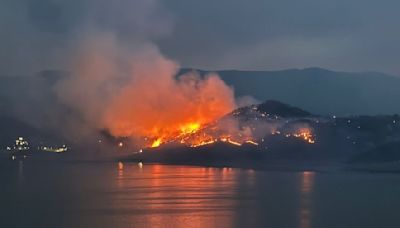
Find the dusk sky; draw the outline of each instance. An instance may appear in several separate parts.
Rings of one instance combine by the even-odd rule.
[[[400,227],[400,44],[400,0],[0,0],[0,228],[84,227],[95,228],[125,227],[276,228]]]
[[[300,1],[278,0],[214,0],[191,1],[183,0],[145,1],[116,1],[74,0],[3,0],[0,4],[0,51],[0,74],[20,74],[31,73],[45,69],[65,69],[65,59],[76,45],[75,41],[80,39],[82,31],[99,30],[110,31],[117,35],[119,40],[127,46],[133,40],[144,39],[156,44],[164,55],[180,62],[181,66],[215,70],[221,69],[270,70],[290,68],[321,67],[335,70],[352,71],[378,71],[400,76],[400,67],[398,63],[400,56],[400,32],[398,11],[400,2],[390,0],[375,1],[367,0],[308,0]]]

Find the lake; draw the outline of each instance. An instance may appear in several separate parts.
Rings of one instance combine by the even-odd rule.
[[[400,227],[400,174],[386,174],[354,172],[283,172],[261,171],[226,168],[215,168],[150,164],[103,162],[40,161],[27,159],[23,161],[10,161],[0,163],[0,227],[171,227],[175,228],[182,227],[296,227],[300,228],[321,227]]]

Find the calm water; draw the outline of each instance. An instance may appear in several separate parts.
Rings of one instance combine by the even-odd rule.
[[[62,162],[42,162],[26,160],[2,164],[0,170],[0,227],[174,227],[296,227],[301,228],[318,227],[400,227],[400,174],[339,173],[287,172],[268,172],[222,168],[207,168],[183,166],[148,165],[141,167],[135,163],[84,163]]]

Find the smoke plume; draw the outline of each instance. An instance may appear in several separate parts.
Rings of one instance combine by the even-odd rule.
[[[90,20],[84,29],[80,40],[70,62],[71,75],[58,83],[56,89],[58,95],[62,102],[81,114],[87,125],[95,129],[107,129],[113,136],[122,137],[143,137],[160,138],[182,131],[186,131],[194,126],[196,128],[225,115],[236,107],[233,92],[216,74],[201,76],[194,72],[190,72],[184,75],[177,76],[180,67],[178,63],[163,56],[151,38],[161,35],[149,28],[160,29],[165,34],[168,29],[160,22],[154,21],[154,7],[158,6],[154,0],[153,5],[139,8],[148,10],[148,14],[141,12],[140,17],[136,16],[130,28],[125,20],[116,25],[114,20],[106,20],[106,25],[112,22],[114,28],[120,25],[125,29],[121,30],[107,30]],[[118,32],[126,32],[133,35],[129,39],[122,38]],[[105,17],[102,11],[101,18],[110,19],[107,12]],[[132,1],[140,5],[142,1]]]
[[[77,57],[72,76],[58,83],[58,93],[63,102],[82,113],[86,121],[94,127],[107,129],[115,136],[158,137],[175,133],[190,124],[197,124],[202,125],[221,117],[235,108],[233,90],[229,87],[216,75],[212,74],[202,77],[193,72],[177,77],[179,64],[164,57],[153,43],[145,43],[131,52],[127,52],[115,40],[112,35],[98,35],[94,38],[90,37],[87,42],[84,42]]]
[[[101,130],[105,130],[117,137],[162,138],[178,132],[189,132],[232,111],[236,106],[232,90],[215,74],[201,76],[194,72],[177,76],[180,68],[179,63],[164,56],[157,47],[157,41],[170,35],[174,24],[174,19],[158,0],[143,0],[77,0],[65,1],[43,0],[5,0],[0,17],[8,23],[0,23],[0,28],[12,32],[0,34],[3,41],[0,47],[4,46],[6,51],[0,54],[9,62],[0,63],[0,70],[10,75],[19,74],[29,74],[47,69],[60,69],[67,73],[48,83],[49,76],[43,77],[35,83],[27,82],[22,88],[6,94],[12,101],[9,106],[0,108],[38,128],[42,129],[75,139],[83,139],[94,135]],[[18,51],[7,52],[8,49],[18,47]],[[15,11],[22,12],[19,14],[6,13]],[[5,25],[14,24],[10,28]],[[37,78],[32,76],[32,81]]]

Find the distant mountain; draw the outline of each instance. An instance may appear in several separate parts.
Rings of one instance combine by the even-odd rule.
[[[301,107],[315,114],[328,115],[354,115],[363,114],[368,115],[400,113],[400,77],[397,77],[375,72],[355,73],[333,71],[320,68],[308,68],[306,69],[292,69],[277,71],[247,71],[227,70],[216,71],[226,83],[234,88],[236,97],[250,95],[260,101],[269,100],[277,100],[295,106]],[[37,99],[42,103],[56,102],[53,85],[63,77],[68,77],[69,72],[52,70],[40,72],[33,76],[21,77],[14,77],[0,76],[0,111],[4,112],[15,104],[29,100],[25,103],[38,105]],[[190,71],[190,69],[182,69],[179,74]],[[210,71],[198,70],[203,75]]]
[[[367,115],[400,113],[400,77],[397,77],[375,72],[355,73],[332,71],[320,68],[309,68],[305,69],[292,69],[277,71],[247,71],[225,70],[217,72],[225,82],[234,88],[236,96],[241,96],[250,95],[261,101],[269,99],[278,100],[292,105],[301,107],[314,113],[326,115],[342,115],[365,114]],[[180,73],[191,71],[188,69],[183,69]],[[209,71],[200,71],[204,75]]]

